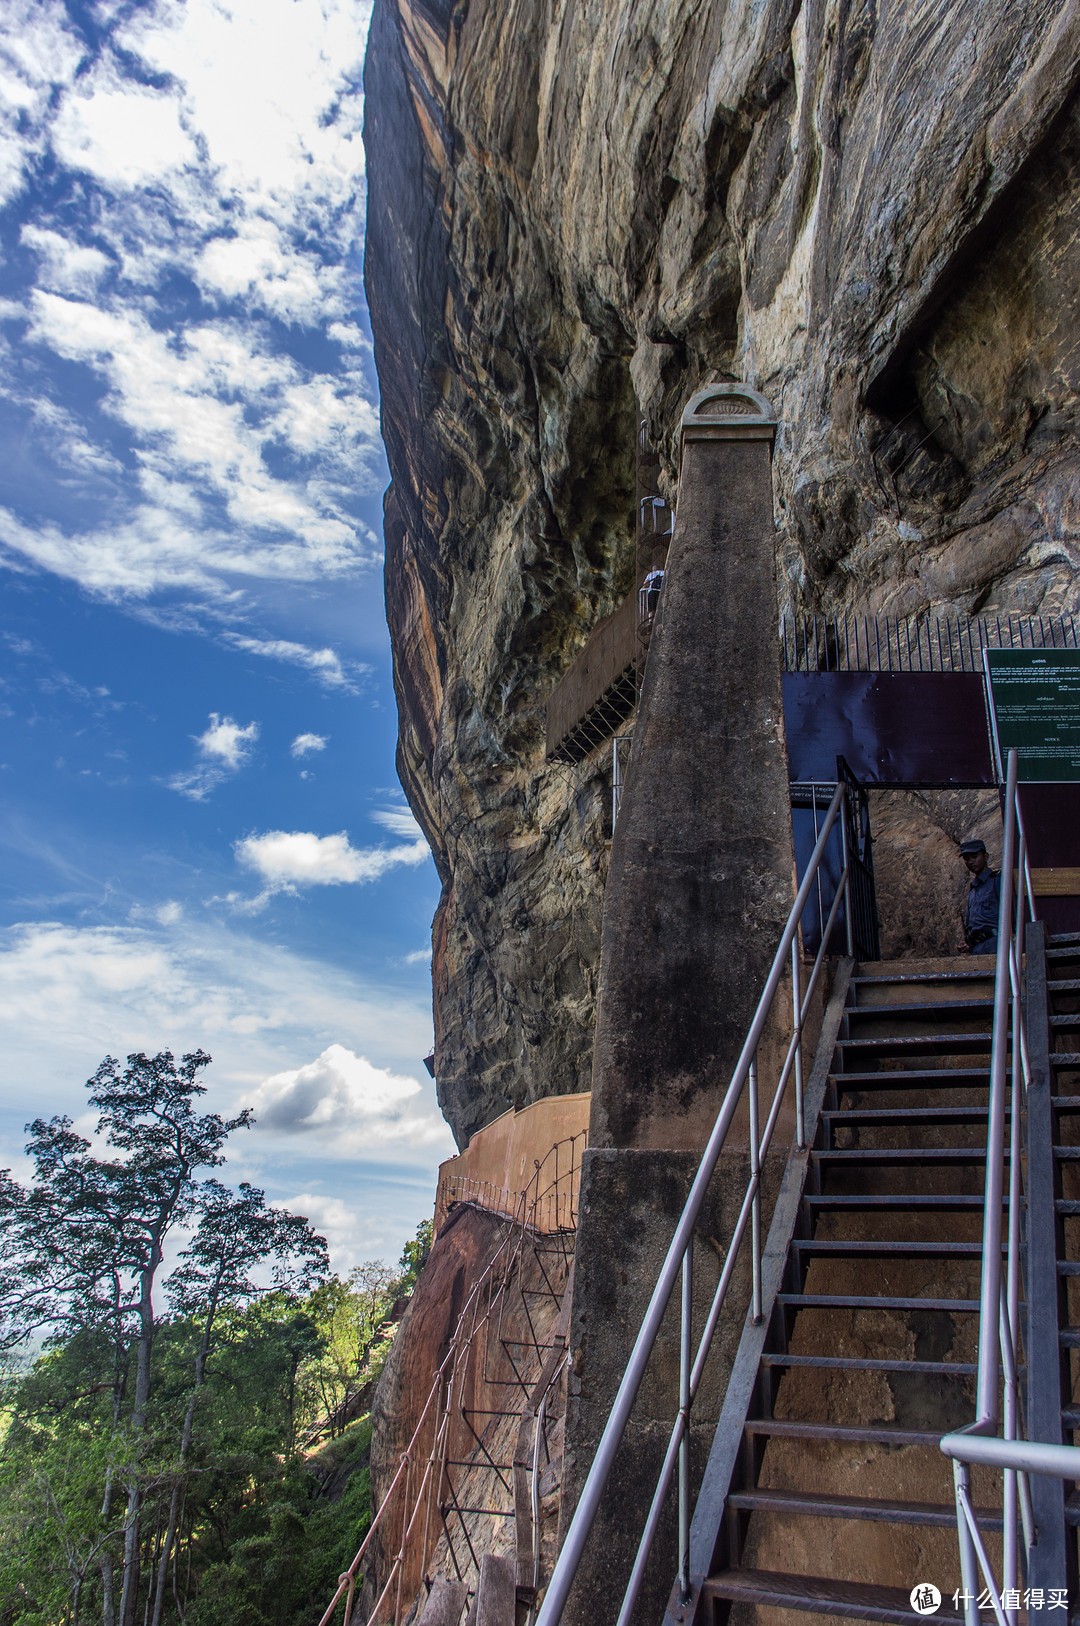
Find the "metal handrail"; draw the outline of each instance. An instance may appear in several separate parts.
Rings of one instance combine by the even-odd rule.
[[[1016,1591],[1020,1570],[1019,1537],[1021,1526],[1029,1548],[1034,1535],[1027,1472],[1070,1474],[1064,1468],[1048,1466],[1066,1449],[1019,1440],[1022,1421],[1018,1363],[1020,1316],[1021,1105],[1031,1079],[1021,997],[1026,911],[1035,919],[1034,895],[1018,795],[1018,752],[1010,750],[1007,761],[988,1112],[977,1369],[976,1418],[973,1423],[942,1438],[939,1448],[952,1458],[966,1626],[980,1626],[976,1570],[982,1570],[999,1626],[1016,1626],[1017,1609],[1002,1609],[1001,1597]],[[1003,1468],[1003,1553],[1001,1593],[997,1593],[985,1546],[971,1502],[969,1466],[975,1462]],[[1006,1197],[1006,1119],[1009,1125],[1008,1174],[1009,1211],[1004,1278],[1002,1274],[1002,1211]],[[1072,1449],[1072,1460],[1080,1472],[1080,1449]],[[1014,893],[1014,872],[1020,881]]]
[[[797,1135],[800,1145],[804,1134],[802,1047],[805,1018],[810,1010],[841,901],[846,900],[846,917],[850,934],[849,852],[845,841],[843,867],[815,963],[804,993],[801,988],[798,935],[800,922],[823,861],[829,838],[842,812],[846,787],[837,785],[778,947],[766,983],[658,1278],[545,1595],[535,1626],[558,1626],[678,1276],[682,1278],[680,1352],[680,1404],[619,1616],[619,1626],[626,1626],[634,1606],[675,1468],[678,1462],[680,1587],[685,1595],[689,1588],[690,1493],[688,1435],[690,1412],[748,1226],[752,1234],[752,1315],[761,1318],[761,1169],[775,1129],[789,1078],[795,1076]],[[692,1250],[696,1223],[746,1084],[750,1084],[751,1171],[744,1198],[697,1351],[691,1360]],[[789,960],[792,974],[792,1036],[763,1130],[759,1125],[757,1051]]]

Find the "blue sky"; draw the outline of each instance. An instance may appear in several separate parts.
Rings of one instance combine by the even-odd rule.
[[[429,941],[438,880],[394,776],[395,717],[382,598],[381,496],[387,482],[362,276],[364,208],[361,70],[370,7],[348,0],[152,0],[142,4],[7,0],[0,49],[0,832],[0,1159],[25,1176],[21,1127],[31,1115],[84,1111],[84,1081],[107,1052],[202,1046],[213,1054],[208,1101],[222,1112],[252,1103],[259,1124],[238,1141],[227,1172],[308,1213],[329,1235],[337,1267],[396,1252],[431,1208],[436,1164],[453,1149],[421,1060],[431,1043]]]

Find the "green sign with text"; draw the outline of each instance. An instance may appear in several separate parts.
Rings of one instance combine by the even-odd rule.
[[[1029,782],[1080,781],[1080,649],[983,649],[1001,774],[1010,748],[1018,751],[1018,779]]]

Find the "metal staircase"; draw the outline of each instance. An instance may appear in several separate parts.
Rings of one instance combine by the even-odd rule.
[[[993,959],[919,967],[906,962],[858,967],[851,980],[798,1212],[753,1380],[751,1405],[734,1440],[717,1437],[713,1455],[733,1464],[709,1573],[693,1600],[673,1599],[673,1619],[725,1621],[734,1604],[785,1608],[884,1622],[913,1622],[909,1591],[919,1580],[934,1582],[946,1597],[935,1618],[960,1618],[950,1598],[960,1584],[951,1475],[938,1447],[942,1433],[967,1423],[973,1410],[993,995]],[[1001,1514],[980,1510],[982,1528],[1001,1530]]]

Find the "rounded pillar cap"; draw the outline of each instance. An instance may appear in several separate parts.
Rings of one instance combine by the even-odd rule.
[[[774,439],[777,421],[775,412],[767,397],[744,383],[725,382],[711,385],[695,392],[684,408],[681,420],[680,443],[686,440],[745,439]]]

